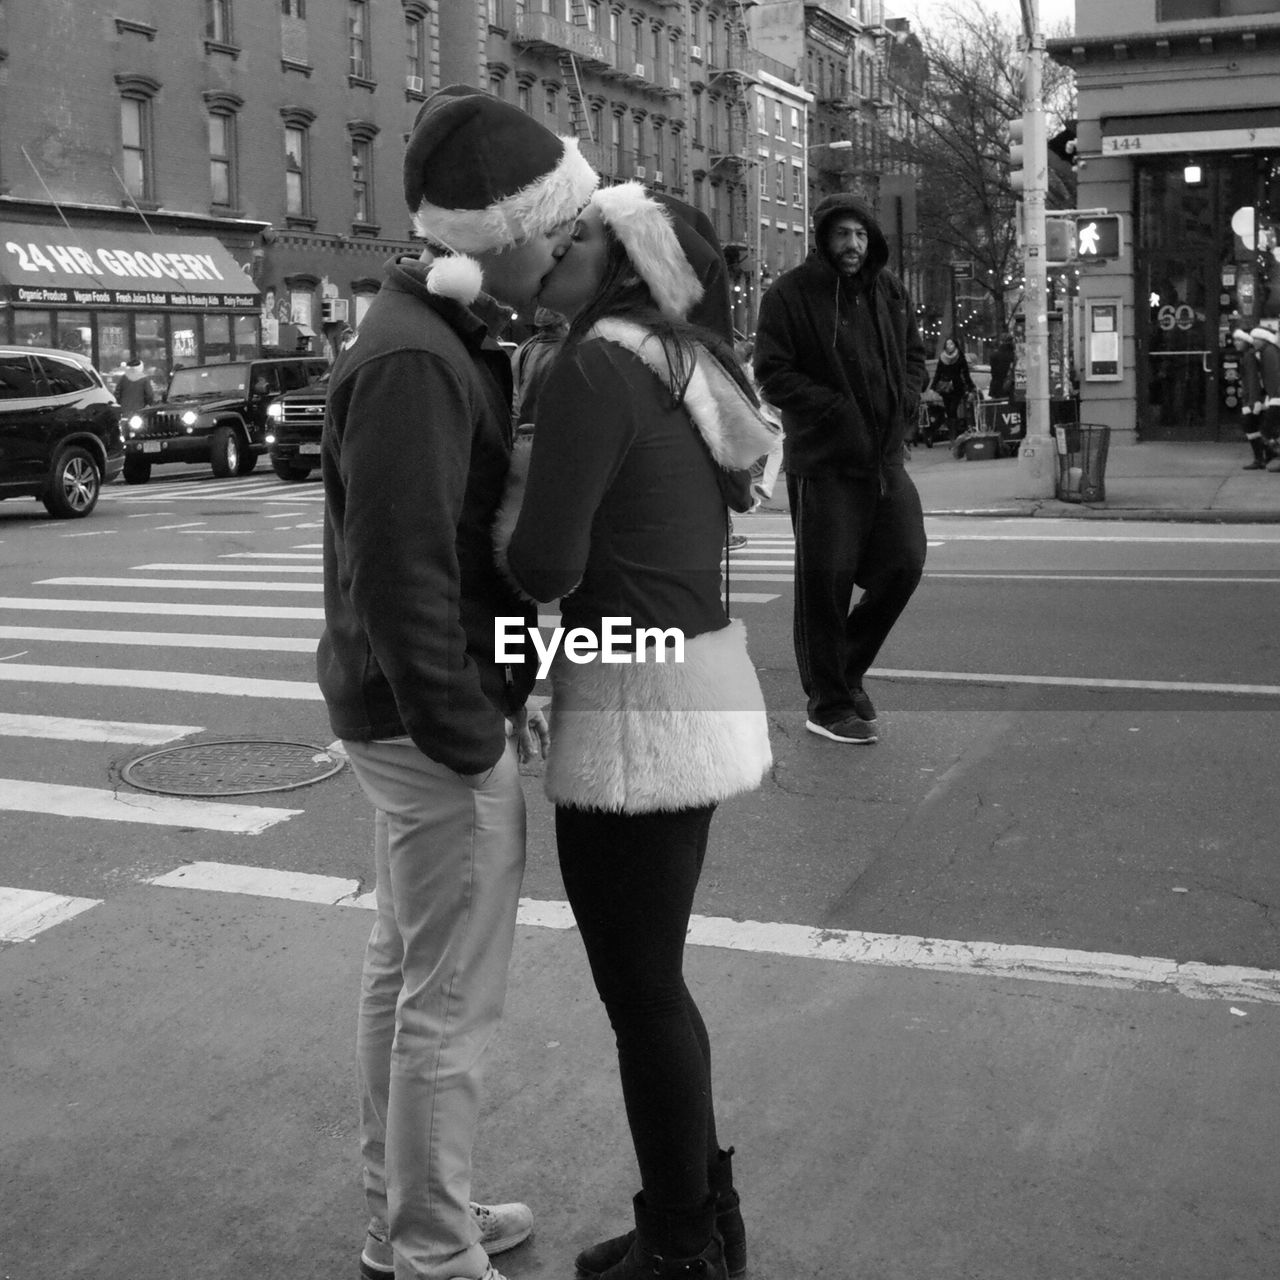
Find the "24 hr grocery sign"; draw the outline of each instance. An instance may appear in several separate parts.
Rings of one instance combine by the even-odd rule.
[[[183,305],[194,296],[209,295],[227,299],[227,305],[252,304],[258,292],[226,248],[214,237],[154,236],[148,237],[88,229],[52,239],[49,228],[0,224],[0,267],[12,298],[19,301],[54,300],[52,294],[67,294],[66,300],[83,303],[156,304]]]

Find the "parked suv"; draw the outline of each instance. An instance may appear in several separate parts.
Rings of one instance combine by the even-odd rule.
[[[217,477],[249,474],[267,448],[267,405],[282,392],[304,387],[324,373],[328,362],[315,356],[233,362],[178,369],[172,373],[164,400],[130,417],[126,425],[124,477],[129,484],[146,483],[154,464],[171,462],[208,463]]]
[[[269,423],[267,439],[272,467],[278,477],[291,481],[303,481],[320,465],[320,444],[328,384],[328,373],[309,387],[282,394],[267,407]]]
[[[61,518],[86,517],[96,506],[102,485],[119,476],[124,458],[118,403],[88,359],[70,351],[20,346],[0,346],[0,499],[21,496],[37,496],[51,515]]]

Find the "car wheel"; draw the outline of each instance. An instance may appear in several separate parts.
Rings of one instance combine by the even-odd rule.
[[[148,482],[151,476],[152,464],[147,460],[133,456],[127,456],[124,462],[123,473],[124,480],[129,484],[144,484]]]
[[[298,482],[307,479],[311,471],[311,467],[305,464],[282,460],[272,459],[272,466],[275,473],[280,479],[293,482]]]
[[[220,427],[214,433],[211,443],[211,464],[214,475],[220,478],[227,478],[239,472],[241,453],[240,442],[234,430],[228,427]]]
[[[58,518],[80,518],[88,515],[96,505],[100,494],[101,474],[93,456],[84,448],[73,446],[63,450],[56,458],[51,483],[42,500],[48,512]]]

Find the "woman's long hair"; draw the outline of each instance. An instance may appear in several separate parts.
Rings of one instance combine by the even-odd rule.
[[[568,358],[597,322],[607,318],[621,318],[640,325],[649,331],[661,344],[668,368],[672,408],[681,405],[696,362],[696,345],[704,346],[726,370],[755,404],[758,400],[729,343],[713,331],[686,321],[674,320],[663,314],[655,302],[649,288],[634,267],[621,241],[606,221],[603,225],[606,243],[605,267],[600,286],[596,294],[572,321],[557,360]]]

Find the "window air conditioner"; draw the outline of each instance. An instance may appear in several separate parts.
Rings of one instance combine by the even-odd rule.
[[[681,81],[679,75],[672,75],[671,80],[671,87],[677,91],[681,89]]]
[[[638,165],[634,169],[634,177],[641,180],[645,179],[647,174],[646,166]]]
[[[347,323],[349,316],[349,302],[345,299],[323,299],[321,309],[323,323]]]
[[[634,63],[634,74],[639,77],[644,77],[646,73],[644,63]]]
[[[406,88],[411,91],[416,92],[423,92],[424,86],[424,80],[422,76],[406,75]]]
[[[656,170],[654,174],[654,182],[658,184],[663,184],[664,180],[664,175],[662,170]]]
[[[692,45],[690,50],[692,59],[702,60],[702,46],[695,44]]]

